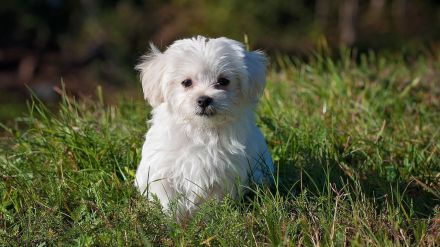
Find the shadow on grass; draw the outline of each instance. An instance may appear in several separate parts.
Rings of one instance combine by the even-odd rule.
[[[332,187],[339,190],[348,185],[353,192],[356,185],[360,187],[362,193],[368,198],[377,202],[380,207],[383,206],[383,202],[394,203],[398,200],[405,203],[400,203],[408,211],[411,206],[416,217],[426,217],[435,214],[436,206],[439,206],[440,198],[435,193],[426,189],[420,181],[414,179],[410,181],[404,181],[398,178],[390,182],[386,175],[381,175],[380,172],[369,168],[360,171],[346,164],[362,164],[364,160],[360,157],[347,157],[343,160],[338,161],[327,154],[317,157],[311,150],[304,149],[298,154],[304,161],[298,162],[284,159],[280,159],[277,163],[278,172],[278,191],[281,195],[289,197],[297,195],[305,190],[316,195],[320,195],[331,193]],[[307,162],[307,165],[300,166],[297,164]]]

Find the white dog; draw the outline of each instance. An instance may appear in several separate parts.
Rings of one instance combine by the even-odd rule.
[[[136,67],[140,72],[144,95],[153,108],[151,126],[146,135],[146,139],[142,150],[142,159],[136,173],[135,185],[146,196],[156,195],[166,210],[171,202],[176,201],[178,211],[187,215],[192,215],[199,204],[211,198],[220,199],[229,193],[234,199],[253,181],[259,184],[272,181],[273,165],[264,137],[255,123],[254,110],[265,85],[266,59],[262,52],[247,52],[241,43],[227,38],[210,39],[199,35],[195,38],[178,40],[162,53],[152,44],[150,53],[144,56],[142,62]]]

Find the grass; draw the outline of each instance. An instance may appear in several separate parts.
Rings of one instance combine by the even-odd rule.
[[[114,106],[106,106],[101,98],[96,102],[84,100],[76,101],[64,95],[58,112],[50,111],[39,101],[29,102],[29,113],[6,127],[0,146],[0,245],[50,245],[111,246],[130,245],[185,246],[260,246],[264,245],[307,246],[434,246],[440,244],[440,75],[440,59],[438,55],[428,54],[377,55],[373,53],[362,54],[355,60],[349,51],[344,51],[336,60],[323,55],[310,56],[306,62],[282,56],[277,57],[268,76],[268,85],[258,110],[258,123],[266,137],[277,168],[277,185],[272,188],[255,188],[253,194],[237,202],[228,198],[221,202],[211,201],[201,206],[199,213],[190,221],[181,226],[162,212],[158,202],[147,202],[133,187],[134,174],[140,158],[140,150],[147,127],[148,108],[144,102],[125,100]]]

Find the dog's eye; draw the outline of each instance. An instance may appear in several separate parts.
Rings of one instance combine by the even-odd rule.
[[[181,84],[186,88],[191,86],[192,84],[192,80],[191,79],[187,79],[181,82]]]
[[[221,86],[226,86],[231,82],[227,79],[222,77],[220,78],[219,78],[216,84],[216,85]]]

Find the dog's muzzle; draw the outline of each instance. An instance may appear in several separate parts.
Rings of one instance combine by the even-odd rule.
[[[209,106],[205,108],[197,107],[197,109],[195,113],[196,115],[204,117],[210,117],[214,115],[215,115],[216,111],[214,107],[213,106]]]
[[[197,98],[197,108],[196,115],[200,116],[209,117],[215,114],[215,109],[212,104],[213,103],[213,99],[211,97],[207,96],[199,96],[201,97]]]

